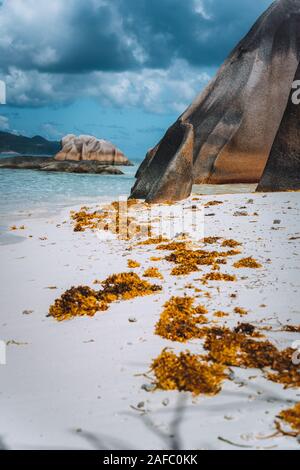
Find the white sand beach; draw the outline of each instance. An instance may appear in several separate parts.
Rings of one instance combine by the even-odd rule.
[[[192,205],[204,210],[204,236],[216,236],[242,242],[241,255],[230,259],[220,271],[237,275],[237,282],[210,281],[204,286],[198,279],[210,270],[209,266],[201,266],[201,271],[184,276],[171,276],[170,271],[174,266],[165,260],[151,261],[151,257],[165,255],[155,249],[155,245],[138,246],[134,240],[122,241],[113,237],[99,238],[91,231],[73,232],[69,209],[49,219],[24,218],[18,227],[24,224],[25,228],[10,233],[24,238],[23,242],[0,246],[1,271],[0,288],[1,309],[0,340],[7,342],[7,365],[0,365],[0,447],[14,449],[299,449],[297,439],[280,435],[269,437],[276,432],[274,423],[279,412],[299,402],[300,389],[288,388],[265,379],[259,369],[231,368],[231,380],[224,380],[221,392],[212,397],[174,391],[152,390],[150,364],[165,348],[196,353],[203,353],[202,340],[195,340],[182,344],[169,341],[154,334],[154,328],[166,301],[172,296],[196,295],[188,285],[201,288],[197,300],[207,308],[209,323],[234,327],[240,321],[272,329],[263,333],[279,349],[289,348],[299,338],[299,334],[281,331],[281,325],[300,325],[299,288],[300,194],[296,192],[265,194],[241,194],[198,196],[176,204],[176,211]],[[85,285],[92,287],[95,280],[103,280],[112,274],[131,271],[127,266],[128,259],[136,260],[142,266],[133,271],[142,276],[146,268],[157,267],[163,276],[164,280],[152,279],[148,281],[162,286],[161,293],[126,301],[112,303],[107,311],[98,313],[93,317],[82,317],[60,322],[48,316],[49,307],[61,294],[72,286]],[[262,269],[234,269],[233,264],[238,258],[252,256],[262,265]],[[235,307],[246,309],[248,314],[242,318],[234,312]],[[223,318],[214,317],[214,312],[222,310],[230,315]],[[207,202],[217,200],[223,204],[203,208]],[[207,249],[217,249],[214,244]]]

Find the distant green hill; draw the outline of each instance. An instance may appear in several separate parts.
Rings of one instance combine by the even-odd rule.
[[[53,141],[49,141],[41,136],[35,136],[30,138],[23,136],[0,131],[0,153],[13,152],[18,153],[22,155],[54,155],[60,150],[61,146],[60,142]]]

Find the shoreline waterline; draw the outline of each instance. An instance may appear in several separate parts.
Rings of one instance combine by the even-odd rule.
[[[8,206],[3,211],[3,197],[0,209],[0,245],[9,245],[23,242],[27,237],[27,235],[23,236],[22,231],[11,231],[10,227],[14,225],[20,226],[29,224],[30,220],[39,219],[48,219],[67,214],[73,210],[77,210],[83,206],[90,206],[94,207],[108,204],[120,198],[125,199],[129,196],[131,188],[135,180],[134,176],[136,167],[127,167],[128,174],[123,176],[83,175],[76,175],[74,180],[90,182],[89,177],[92,176],[100,182],[104,180],[106,189],[110,180],[122,179],[117,186],[112,184],[110,190],[105,194],[99,194],[93,185],[92,190],[95,190],[95,194],[86,194],[84,189],[73,195],[67,194],[65,200],[60,200],[52,187],[53,191],[48,189],[48,197],[47,201],[43,200],[38,201],[35,196],[30,200],[24,200],[23,205],[10,211]],[[191,197],[211,196],[242,195],[249,194],[250,197],[254,196],[257,185],[248,184],[212,185],[194,185],[192,189]],[[24,172],[24,170],[1,170],[7,171],[27,173],[31,173],[31,170]],[[69,179],[71,175],[57,174]],[[51,173],[50,178],[55,174]]]

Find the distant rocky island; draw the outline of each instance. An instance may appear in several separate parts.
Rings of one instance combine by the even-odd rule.
[[[14,153],[22,154],[17,156],[10,156],[0,159],[0,168],[15,169],[26,169],[55,172],[109,174],[121,175],[124,173],[115,166],[130,166],[132,164],[124,154],[115,146],[111,142],[91,136],[85,135],[76,136],[72,134],[65,136],[61,142],[52,142],[38,136],[32,138],[1,132],[0,135],[0,152],[7,154]]]

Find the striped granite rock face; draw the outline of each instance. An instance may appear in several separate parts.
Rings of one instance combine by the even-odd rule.
[[[126,156],[115,146],[110,142],[102,139],[98,139],[94,136],[84,135],[76,136],[71,134],[64,137],[61,143],[62,147],[59,153],[56,153],[55,160],[61,161],[65,160],[82,161],[97,161],[104,164],[115,165],[128,165],[130,163]]]
[[[258,183],[265,167],[287,105],[293,81],[298,67],[300,54],[300,0],[278,0],[260,17],[246,36],[234,49],[209,85],[171,127],[155,148],[149,151],[137,174],[137,180],[132,190],[131,198],[144,198],[149,202],[157,202],[167,200],[178,200],[189,196],[193,184],[209,183],[214,184],[247,183]]]
[[[280,126],[273,145],[267,164],[260,182],[257,189],[258,192],[279,191],[290,190],[300,190],[300,92],[296,92],[293,88]],[[295,85],[300,86],[300,64],[295,75]]]

